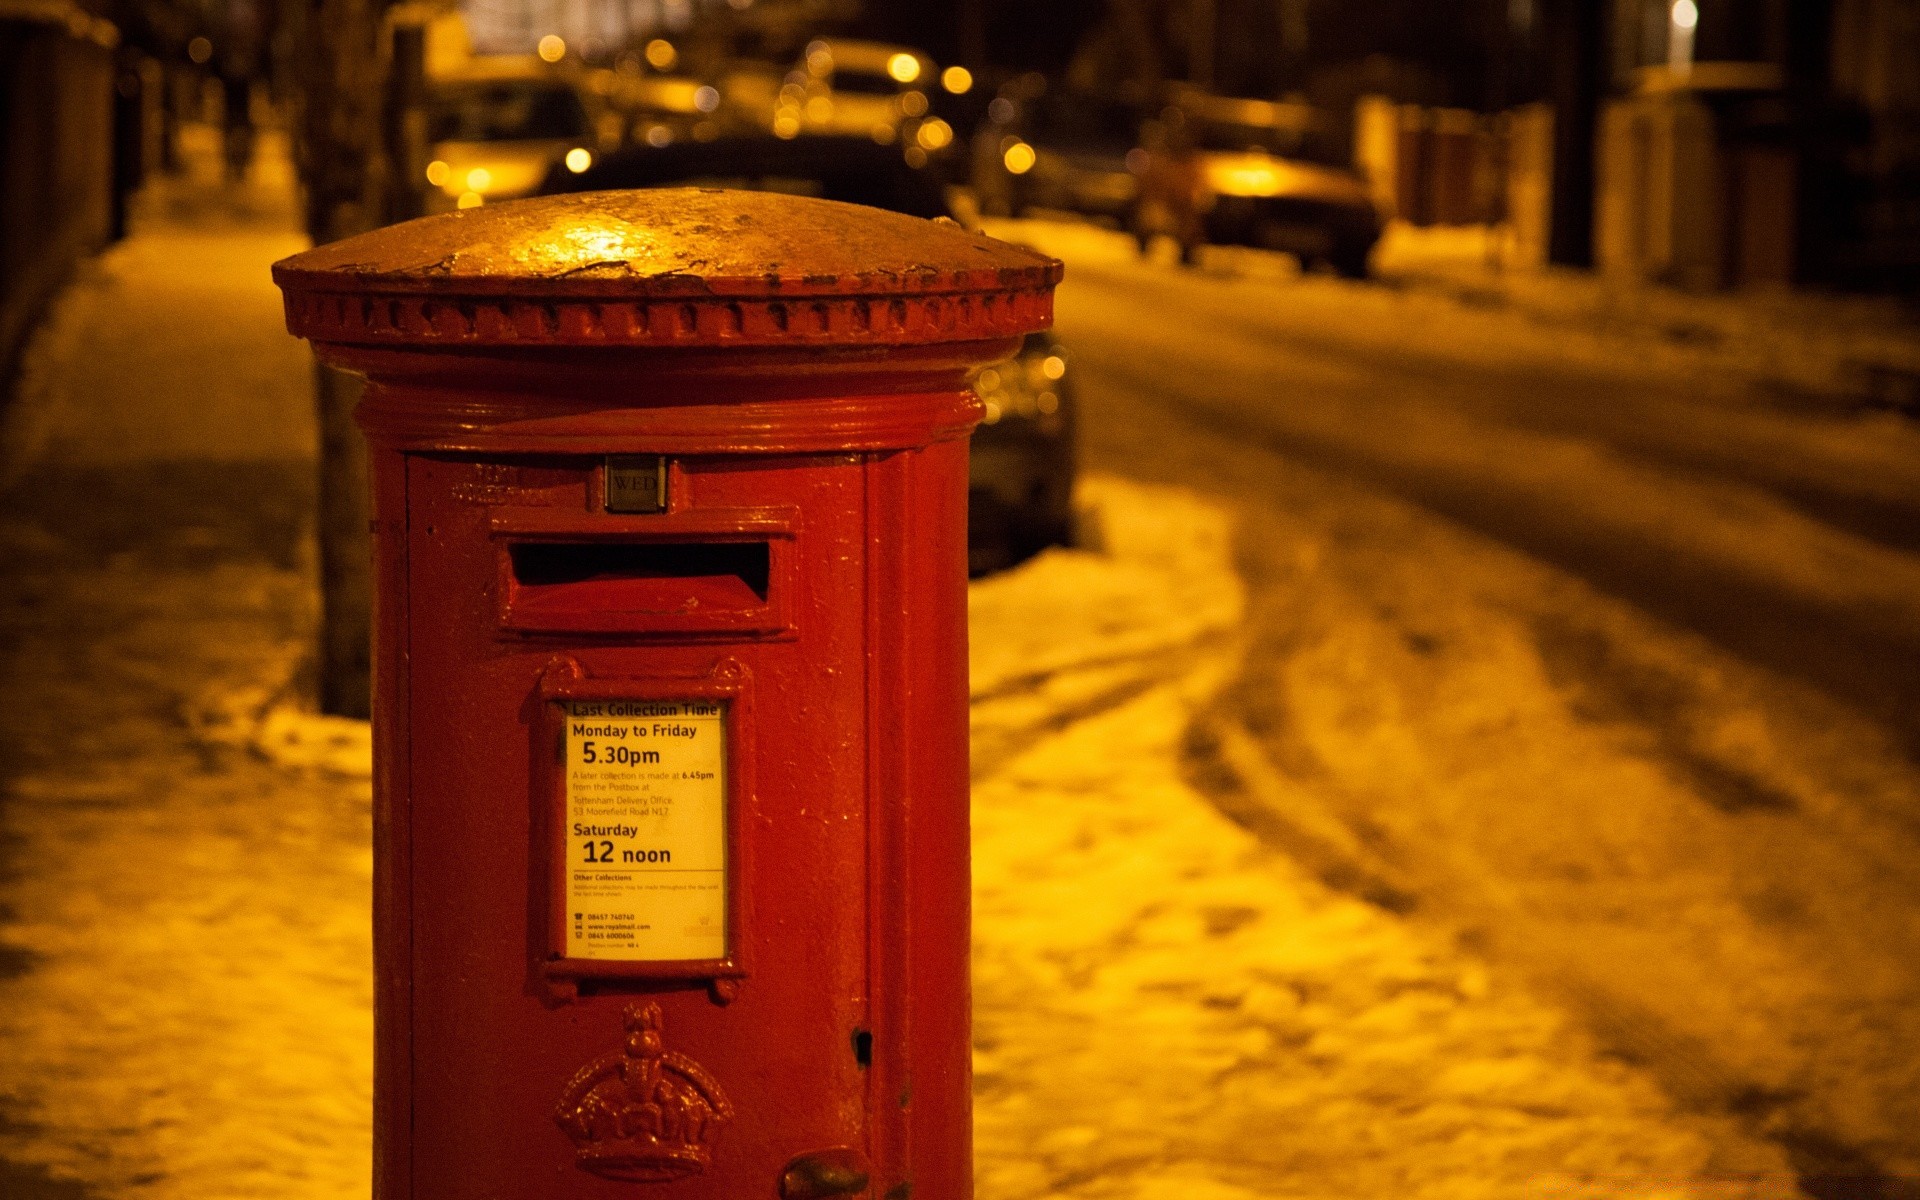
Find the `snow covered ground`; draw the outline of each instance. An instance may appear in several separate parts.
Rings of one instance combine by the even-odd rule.
[[[1920,535],[1920,429],[1848,382],[1864,357],[1894,369],[1920,346],[1911,315],[1884,304],[1795,297],[1622,296],[1620,320],[1556,320],[1549,300],[1599,310],[1612,302],[1592,279],[1513,280],[1496,296],[1404,275],[1382,286],[1300,275],[1279,256],[1217,250],[1195,272],[1137,258],[1124,238],[1088,227],[1027,223],[1004,231],[1067,257],[1057,325],[1081,392],[1088,461],[1097,468],[1203,493],[1235,517],[1234,563],[1249,596],[1240,665],[1188,742],[1189,777],[1212,802],[1322,882],[1454,939],[1551,1000],[1611,1056],[1647,1069],[1678,1107],[1733,1133],[1724,1161],[1746,1164],[1754,1142],[1784,1155],[1809,1196],[1919,1195],[1920,899],[1910,865],[1920,850]],[[1669,320],[1693,312],[1724,334],[1673,337]]]
[[[976,1058],[981,1196],[1223,1197],[1317,1195],[1762,1195],[1766,1188],[1702,1189],[1715,1141],[1675,1115],[1648,1079],[1603,1058],[1550,1007],[1392,914],[1327,889],[1233,823],[1183,780],[1183,741],[1233,666],[1242,602],[1224,513],[1185,494],[1094,477],[1084,498],[1108,542],[1103,551],[1057,551],[974,587],[976,782]],[[369,1091],[366,787],[341,726],[297,717],[274,697],[297,650],[305,564],[88,565],[47,541],[60,535],[9,519],[9,536],[41,546],[32,611],[64,613],[55,625],[15,618],[9,631],[27,653],[9,667],[41,682],[15,700],[48,713],[26,737],[63,728],[52,712],[92,711],[91,740],[21,763],[8,784],[7,834],[14,847],[0,935],[25,968],[0,986],[0,1054],[10,1065],[0,1151],[28,1196],[321,1197],[364,1195]],[[96,665],[70,674],[50,666],[78,639]],[[90,699],[116,688],[118,706]]]
[[[1795,1193],[1781,1156],[1718,1125],[1679,1114],[1646,1074],[1607,1058],[1551,1005],[1436,933],[1325,885],[1229,816],[1190,780],[1193,739],[1212,737],[1218,695],[1245,650],[1228,512],[1189,493],[1095,476],[1082,489],[1105,537],[1104,554],[1056,551],[974,589],[976,1121],[979,1195],[988,1200],[1057,1196],[1231,1200],[1285,1196],[1787,1196]]]
[[[1088,416],[1085,543],[972,585],[977,1175],[982,1199],[1250,1200],[1256,1197],[1845,1197],[1849,1177],[1900,1196],[1902,1100],[1913,1088],[1910,875],[1914,773],[1871,688],[1840,695],[1689,625],[1625,568],[1597,582],[1519,519],[1546,512],[1597,546],[1659,547],[1655,571],[1731,579],[1763,604],[1795,594],[1865,648],[1906,645],[1913,548],[1875,533],[1915,497],[1912,432],[1877,410],[1812,420],[1720,386],[1724,367],[1641,325],[1561,325],[1425,283],[1394,291],[1299,279],[1272,258],[1214,256],[1199,275],[1133,261],[1096,231],[1050,229],[1073,269],[1060,313]],[[279,179],[235,198],[187,188],[156,197],[138,236],[104,258],[54,315],[4,428],[0,652],[0,1194],[11,1200],[341,1198],[366,1194],[370,1084],[367,750],[362,727],[303,714],[299,668],[314,616],[306,352],[283,334],[265,264],[297,245]]]

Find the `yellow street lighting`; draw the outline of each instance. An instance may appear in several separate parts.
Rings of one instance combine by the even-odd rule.
[[[565,156],[564,163],[568,170],[576,174],[586,171],[592,164],[593,156],[590,151],[582,147],[576,147],[569,150]]]
[[[563,38],[553,34],[549,34],[540,38],[537,44],[536,51],[539,57],[547,63],[558,63],[565,56],[567,47]]]
[[[473,168],[467,173],[466,182],[469,193],[482,194],[491,186],[492,178],[490,171],[485,168]]]
[[[916,137],[920,146],[929,151],[937,151],[949,145],[953,139],[952,127],[942,119],[931,118],[920,124]]]
[[[1696,30],[1699,22],[1700,14],[1696,0],[1673,0],[1669,9],[1668,68],[1677,75],[1684,76],[1691,71],[1694,59]]]
[[[451,168],[445,161],[435,160],[427,165],[425,173],[428,183],[435,187],[443,187],[451,177]]]
[[[945,90],[951,94],[957,95],[964,94],[970,90],[973,84],[973,77],[970,71],[960,65],[947,67],[941,74],[941,83]]]
[[[887,70],[890,77],[900,84],[913,83],[921,75],[921,66],[917,56],[904,52],[892,54],[887,63]]]
[[[668,40],[656,38],[649,41],[644,48],[644,55],[649,65],[660,71],[670,71],[676,64],[679,56],[676,49]]]
[[[1003,152],[1003,162],[1007,170],[1012,174],[1019,175],[1028,172],[1035,164],[1037,156],[1033,148],[1022,141],[1016,141]]]

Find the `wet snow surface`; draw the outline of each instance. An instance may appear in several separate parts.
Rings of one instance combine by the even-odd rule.
[[[1630,296],[1556,280],[1479,290],[1355,285],[1292,277],[1261,256],[1215,255],[1200,273],[1138,263],[1122,239],[1090,230],[1029,227],[1022,234],[1070,259],[1058,322],[1082,388],[1091,465],[1203,494],[1234,517],[1234,564],[1249,590],[1229,678],[1186,729],[1184,779],[1241,826],[1321,881],[1451,942],[1568,1016],[1607,1056],[1657,1084],[1677,1107],[1724,1130],[1702,1172],[1726,1178],[1781,1161],[1812,1196],[1920,1195],[1920,776],[1920,535],[1920,435],[1857,386],[1878,371],[1912,370],[1920,343],[1881,308]]]
[[[6,413],[0,597],[0,1039],[0,1196],[10,1200],[81,1200],[92,1197],[343,1197],[366,1192],[371,1051],[369,798],[364,780],[275,764],[251,748],[256,713],[274,713],[314,621],[310,369],[305,348],[285,335],[265,265],[302,245],[276,197],[242,197],[212,210],[148,207],[144,231],[88,268],[42,330],[14,409]]]
[[[1202,273],[1134,261],[1121,241],[1092,231],[1030,225],[1018,232],[1070,258],[1059,319],[1084,404],[1086,542],[973,585],[977,1192],[985,1200],[1037,1197],[1904,1197],[1920,1170],[1920,905],[1915,905],[1919,459],[1913,428],[1861,398],[1861,362],[1899,365],[1911,346],[1873,311],[1768,305],[1596,307],[1592,290],[1424,280],[1399,289],[1299,279],[1259,257],[1217,255]],[[264,265],[296,244],[270,209],[215,220],[176,204],[100,263],[61,305],[7,425],[0,589],[0,1196],[30,1200],[364,1196],[369,1168],[368,798],[363,727],[301,716],[299,661],[314,615],[305,351],[283,336]]]

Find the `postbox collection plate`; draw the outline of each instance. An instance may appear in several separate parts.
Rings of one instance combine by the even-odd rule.
[[[696,961],[725,959],[727,925],[726,714],[723,700],[562,700],[566,804],[566,868],[562,878],[568,958],[628,961]]]
[[[749,675],[741,664],[729,658],[699,677],[588,677],[573,657],[561,656],[548,666],[538,689],[545,710],[538,735],[549,748],[545,791],[549,798],[548,977],[575,981],[594,978],[731,979],[746,974],[742,954],[742,896],[735,884],[745,868],[740,814],[750,795],[745,750],[750,724]]]

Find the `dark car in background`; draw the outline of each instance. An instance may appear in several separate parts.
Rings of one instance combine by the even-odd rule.
[[[699,78],[666,74],[605,72],[607,102],[620,126],[622,143],[644,143],[655,147],[686,140],[712,140],[735,126],[737,119],[723,107],[720,89]]]
[[[598,152],[618,144],[618,129],[603,126],[602,107],[594,96],[580,88],[577,79],[528,55],[474,59],[458,73],[434,78],[427,87],[425,113],[429,158],[425,207],[429,213],[529,195],[554,168],[584,170]]]
[[[1243,245],[1293,253],[1306,268],[1324,265],[1347,277],[1365,277],[1370,254],[1382,231],[1382,220],[1364,181],[1346,165],[1346,145],[1316,111],[1303,104],[1222,97],[1192,91],[1181,93],[1142,129],[1141,148],[1135,159],[1141,186],[1130,224],[1144,254],[1157,237],[1170,237],[1178,243],[1183,261],[1192,262],[1202,244]]]
[[[969,564],[975,574],[1010,565],[1050,545],[1067,543],[1071,532],[1072,490],[1076,464],[1076,411],[1066,352],[1050,334],[1029,335],[1015,359],[980,372],[973,385],[987,411],[972,441],[969,511]],[[635,146],[607,155],[580,174],[561,168],[549,173],[542,192],[582,192],[619,189],[694,186],[782,192],[870,206],[930,219],[951,216],[944,188],[927,168],[911,165],[902,146],[878,144],[870,137],[750,135],[659,147]]]
[[[972,182],[984,214],[1017,216],[1029,209],[1053,209],[1124,222],[1137,202],[1138,182],[1127,161],[1147,112],[1141,105],[1057,86],[1035,73],[1008,81],[987,109],[986,119],[974,133]]]

